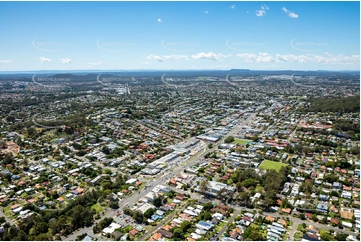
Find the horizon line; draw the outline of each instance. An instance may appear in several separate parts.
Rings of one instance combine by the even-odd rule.
[[[354,70],[329,70],[325,69],[311,70],[303,70],[281,69],[276,69],[272,70],[264,69],[249,69],[237,68],[233,68],[231,69],[121,69],[105,70],[101,69],[89,70],[81,70],[83,69],[75,70],[55,70],[57,69],[51,70],[16,70],[0,71],[0,73],[11,73],[9,72],[15,73],[36,72],[122,72],[120,71],[130,72],[134,71],[139,72],[146,72],[167,71],[272,71],[287,71],[308,72],[318,72],[322,71],[327,72],[359,72],[361,71],[356,69]]]

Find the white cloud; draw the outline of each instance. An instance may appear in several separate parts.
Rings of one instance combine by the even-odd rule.
[[[148,60],[155,60],[159,62],[162,62],[163,60],[160,56],[154,55],[152,54],[146,57]]]
[[[12,61],[10,60],[0,60],[0,63],[12,63]]]
[[[238,57],[242,59],[246,62],[273,62],[275,61],[274,58],[267,53],[262,53],[261,51],[258,55],[250,53],[237,54]]]
[[[298,15],[292,12],[290,14],[289,12],[289,17],[294,18],[298,18]]]
[[[266,12],[265,10],[256,10],[256,15],[259,17],[264,16]]]
[[[172,54],[174,55],[163,56],[164,59],[169,60],[175,60],[184,59],[188,59],[188,56],[186,55],[178,55]]]
[[[305,58],[301,56],[300,57],[300,58],[297,56],[290,54],[284,55],[276,54],[276,62],[306,62],[306,58]]]
[[[159,18],[158,17],[158,22],[162,22],[163,21]]]
[[[48,62],[48,63],[52,62],[52,60],[48,58],[44,57],[39,57],[39,58],[42,64],[43,63]]]
[[[175,54],[171,55],[167,55],[161,56],[150,54],[152,55],[147,56],[146,58],[149,60],[155,60],[159,62],[162,62],[164,60],[181,60],[179,59],[189,60],[188,57],[188,55],[177,55]],[[148,61],[147,63],[149,64]]]
[[[93,66],[98,66],[102,64],[102,62],[100,61],[98,62],[89,62],[86,64]]]
[[[247,53],[237,54],[237,56],[247,62],[269,63],[272,62],[293,62],[304,63],[308,62],[312,63],[329,64],[337,64],[356,65],[360,65],[360,55],[344,56],[346,55],[333,55],[329,53],[325,52],[324,55],[307,54],[303,55],[298,55],[286,54],[284,55],[280,54],[276,54],[275,57],[272,56],[267,53],[262,53],[257,54]]]
[[[263,4],[261,7],[262,10],[269,10],[269,7],[267,5]]]
[[[289,17],[294,18],[298,18],[298,15],[295,13],[290,11],[284,7],[282,7],[282,11],[286,13]]]
[[[62,58],[64,59],[59,59],[61,60],[63,64],[67,64],[71,63],[71,59],[67,58]]]
[[[256,10],[256,16],[260,17],[265,15],[267,10],[269,10],[269,7],[267,5],[263,4],[262,6],[261,4],[261,8],[260,10]]]
[[[207,13],[208,15],[208,11],[204,11],[206,15]]]
[[[142,62],[141,65],[149,65],[149,62]]]
[[[230,8],[235,9],[235,5],[234,4],[230,6]]]
[[[226,55],[219,53],[221,54],[215,54],[211,52],[207,53],[202,52],[195,55],[192,55],[192,58],[196,60],[201,59],[206,59],[218,61],[221,59],[219,58],[225,58],[233,56],[230,54]]]

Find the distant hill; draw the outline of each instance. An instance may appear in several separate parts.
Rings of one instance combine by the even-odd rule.
[[[0,72],[0,81],[4,80],[26,78],[31,78],[35,73],[37,77],[50,77],[62,79],[65,78],[78,81],[96,80],[96,77],[101,73],[102,78],[109,77],[135,77],[133,78],[142,77],[150,77],[159,78],[165,74],[169,77],[190,77],[211,76],[221,78],[223,78],[229,74],[233,76],[240,75],[246,77],[261,75],[287,75],[310,76],[328,77],[332,76],[334,77],[339,76],[348,77],[352,76],[359,80],[359,71],[322,71],[324,70],[313,71],[280,70],[261,70],[239,69],[231,69],[229,70],[112,70],[108,71],[100,70],[73,70],[59,71],[55,70],[49,71],[38,71]]]

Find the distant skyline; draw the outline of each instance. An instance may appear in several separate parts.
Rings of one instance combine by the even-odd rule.
[[[0,32],[4,34],[0,40],[0,71],[73,70],[166,70],[217,70],[240,69],[267,70],[360,70],[360,2],[284,2],[258,1],[256,2],[0,2]]]

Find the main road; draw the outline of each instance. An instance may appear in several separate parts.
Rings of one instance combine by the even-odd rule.
[[[209,149],[205,149],[199,152],[188,160],[182,162],[178,164],[179,166],[173,170],[168,170],[165,174],[157,176],[153,181],[149,181],[146,188],[141,191],[137,193],[136,192],[121,201],[120,205],[118,210],[122,210],[123,208],[128,207],[132,204],[136,203],[138,201],[148,193],[156,186],[163,183],[168,179],[175,175],[180,173],[186,168],[191,166],[202,159],[207,152],[212,152],[217,149],[219,145],[223,143],[226,137],[226,135],[219,140],[213,144],[213,147]],[[250,122],[255,118],[256,114],[252,113],[248,118],[240,122],[229,132],[227,136],[232,136],[238,132],[241,127]],[[79,230],[72,234],[67,236],[62,239],[68,241],[76,239],[76,236],[85,233],[89,234],[92,233],[92,227],[87,227]],[[99,221],[107,217],[114,217],[116,213],[116,210],[108,210],[101,218],[96,221]]]

